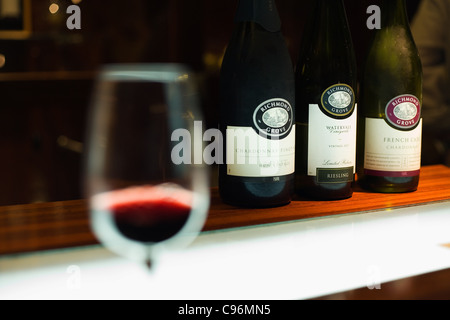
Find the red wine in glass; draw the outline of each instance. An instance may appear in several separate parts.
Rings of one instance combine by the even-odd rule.
[[[86,195],[90,200],[91,226],[100,243],[115,253],[140,262],[155,260],[167,250],[183,247],[192,242],[201,231],[208,213],[209,201],[209,174],[207,166],[173,162],[173,148],[181,142],[172,136],[178,130],[194,135],[194,122],[202,119],[195,82],[189,69],[181,65],[167,64],[107,65],[99,74],[89,116],[85,169]]]
[[[192,205],[192,192],[172,184],[165,184],[157,186],[139,186],[116,190],[101,194],[96,197],[96,201],[98,209],[107,211],[112,215],[115,226],[122,236],[130,240],[145,243],[153,243],[165,241],[178,233],[186,223],[190,214]]]

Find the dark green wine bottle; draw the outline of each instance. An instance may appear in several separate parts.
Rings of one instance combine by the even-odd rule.
[[[219,126],[224,138],[225,163],[219,166],[219,190],[222,200],[226,203],[238,206],[253,207],[272,207],[290,203],[294,191],[295,143],[294,105],[295,101],[294,74],[291,58],[281,31],[281,24],[274,0],[240,0],[235,21],[235,28],[222,64],[220,84],[220,113]]]
[[[302,40],[300,54],[295,73],[296,85],[296,164],[295,183],[297,193],[312,198],[324,200],[331,200],[349,198],[353,193],[352,185],[356,171],[356,150],[357,116],[356,93],[357,81],[356,60],[344,6],[342,0],[317,0],[314,5],[314,9]]]
[[[361,94],[361,110],[359,122],[360,129],[358,159],[358,179],[363,188],[377,192],[391,193],[415,191],[418,186],[421,163],[421,147],[422,125],[421,115],[422,93],[422,67],[419,55],[411,33],[404,0],[384,0],[381,6],[382,22],[381,29],[377,30],[368,51],[362,83]]]

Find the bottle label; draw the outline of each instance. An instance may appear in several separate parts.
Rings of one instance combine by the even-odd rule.
[[[356,170],[356,147],[357,105],[355,104],[351,107],[352,111],[348,116],[338,119],[329,116],[329,112],[325,111],[316,104],[309,104],[309,111],[308,140],[308,176],[315,176],[318,183],[340,183],[353,181],[353,176]],[[351,104],[352,102],[345,97],[346,101]]]
[[[294,119],[293,114],[293,109],[288,101],[283,99],[278,98],[265,101],[256,108],[253,115],[253,121],[255,129],[260,135],[268,138],[279,139],[283,139],[289,135],[292,128]]]
[[[390,101],[386,106],[385,112],[385,116],[387,123],[395,129],[404,130],[410,130],[416,127],[419,123],[421,116],[421,111],[420,102],[418,98],[413,95],[400,95]]]
[[[355,107],[355,95],[353,89],[349,86],[345,84],[338,84],[330,87],[324,91],[321,97],[321,107],[323,112],[327,115],[333,118],[338,119],[344,119],[352,115]]]
[[[421,161],[422,120],[418,121],[414,129],[407,131],[400,129],[395,129],[391,121],[382,119],[366,118],[364,170],[367,175],[395,177],[402,177],[415,176],[420,173]],[[398,116],[399,122],[396,126],[402,125],[400,121],[406,121],[402,119]]]
[[[226,132],[227,174],[232,176],[249,177],[272,177],[289,175],[294,173],[295,169],[295,129],[293,113],[293,109],[289,102],[283,99],[278,98],[265,101],[256,108],[253,115],[253,127],[246,127],[228,126]]]

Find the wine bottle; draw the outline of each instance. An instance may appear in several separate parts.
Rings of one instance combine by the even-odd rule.
[[[274,0],[240,0],[235,18],[235,27],[222,64],[220,82],[220,114],[219,126],[224,138],[225,163],[219,166],[219,191],[223,202],[236,206],[255,207],[270,207],[284,205],[290,203],[294,190],[295,150],[295,137],[294,110],[295,96],[293,64],[284,38],[281,32],[281,23]]]
[[[313,12],[306,26],[295,73],[296,89],[296,126],[297,130],[296,145],[296,159],[295,184],[296,192],[300,195],[322,200],[332,200],[348,198],[352,196],[353,192],[352,186],[356,171],[357,106],[355,92],[357,84],[356,60],[344,6],[342,0],[319,0],[314,3]]]
[[[361,89],[361,109],[359,146],[359,160],[358,179],[362,187],[372,191],[388,193],[415,191],[418,186],[421,163],[421,148],[422,126],[421,114],[422,94],[422,68],[420,58],[410,29],[404,0],[384,0],[381,7],[382,21],[381,29],[377,30],[368,51]]]

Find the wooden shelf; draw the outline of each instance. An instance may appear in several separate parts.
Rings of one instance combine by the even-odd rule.
[[[412,206],[426,205],[432,203],[450,201],[450,168],[440,165],[422,168],[421,180],[417,191],[413,193],[397,194],[380,194],[357,190],[352,198],[339,201],[312,201],[304,199],[297,199],[287,206],[268,209],[244,209],[232,207],[222,203],[218,195],[218,189],[212,189],[212,201],[208,219],[203,230],[208,231],[259,225],[315,218],[335,216],[346,214],[361,214],[367,212]],[[12,254],[89,245],[98,243],[90,228],[87,200],[74,200],[69,201],[0,207],[0,255]]]
[[[270,209],[240,209],[225,205],[221,202],[218,194],[218,190],[214,189],[212,193],[212,201],[211,212],[206,225],[208,230],[247,226],[321,217],[354,213],[361,213],[379,210],[402,207],[422,205],[435,202],[450,200],[450,169],[445,166],[439,165],[437,166],[430,166],[422,168],[419,186],[417,191],[412,193],[392,194],[385,194],[368,192],[357,187],[352,198],[336,201],[313,201],[305,199],[296,199],[286,206]]]

